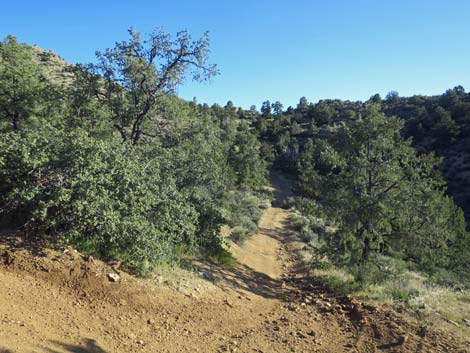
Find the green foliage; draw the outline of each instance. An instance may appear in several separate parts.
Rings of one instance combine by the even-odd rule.
[[[109,119],[125,141],[137,144],[144,134],[148,137],[155,136],[155,130],[159,131],[157,102],[160,97],[174,93],[177,86],[183,83],[188,73],[195,81],[206,81],[218,73],[216,66],[207,64],[209,48],[209,39],[207,31],[199,40],[192,40],[191,35],[185,30],[178,32],[174,39],[167,33],[160,30],[151,34],[143,41],[139,32],[129,29],[130,40],[117,43],[114,48],[108,49],[104,52],[97,51],[98,64],[87,66],[91,73],[102,76],[104,83],[98,96],[109,111]]]
[[[1,177],[2,183],[2,211],[11,216],[21,214],[26,228],[68,243],[104,258],[118,257],[125,260],[126,267],[140,274],[145,274],[158,264],[165,261],[172,261],[181,249],[193,250],[196,245],[196,212],[189,202],[178,192],[171,176],[163,174],[159,159],[145,160],[140,152],[118,142],[100,141],[89,137],[84,131],[70,131],[66,134],[59,133],[52,137],[47,137],[45,131],[39,129],[29,134],[7,134],[9,143],[2,145],[1,163],[10,167],[2,169]]]
[[[0,223],[10,222],[23,229],[26,233],[51,242],[72,244],[82,251],[104,258],[118,258],[124,261],[124,267],[136,274],[146,275],[160,264],[173,262],[189,254],[197,253],[227,264],[233,262],[219,233],[223,223],[242,227],[247,234],[254,234],[261,211],[259,206],[265,203],[256,191],[265,185],[268,150],[265,145],[263,155],[255,132],[242,122],[239,110],[230,107],[226,109],[182,101],[172,94],[176,86],[182,82],[187,74],[198,80],[208,79],[216,73],[215,66],[207,65],[208,37],[193,41],[186,31],[179,32],[175,39],[162,32],[152,33],[145,42],[137,32],[130,31],[131,38],[98,55],[98,64],[57,68],[69,78],[51,83],[43,76],[30,47],[16,43],[13,37],[9,37],[0,45],[0,90],[10,90],[21,93],[21,97],[11,98],[6,94],[0,97],[1,118],[0,125],[3,135],[0,145]],[[49,95],[42,94],[45,86]]]
[[[454,266],[455,252],[462,247],[461,242],[468,242],[469,237],[465,230],[465,224],[462,213],[446,195],[442,178],[436,170],[439,160],[432,155],[419,155],[400,134],[404,122],[394,118],[387,118],[379,112],[377,106],[368,106],[361,119],[344,125],[327,139],[307,143],[299,164],[301,187],[307,195],[320,199],[330,219],[337,221],[338,230],[326,239],[329,245],[330,254],[337,262],[345,264],[361,264],[361,268],[366,266],[365,271],[360,271],[355,275],[362,281],[363,274],[373,275],[374,271],[369,267],[378,254],[398,256],[414,263],[422,270],[431,271],[439,267]],[[371,277],[363,281],[374,281]]]
[[[11,129],[18,130],[23,122],[31,117],[38,108],[38,101],[45,92],[44,90],[46,86],[40,67],[34,62],[33,57],[32,48],[17,42],[16,38],[12,36],[8,36],[3,42],[0,42],[0,130]]]
[[[235,134],[233,144],[230,149],[228,160],[233,170],[235,178],[235,183],[241,185],[241,184],[246,185],[254,189],[256,189],[266,184],[266,170],[267,164],[265,160],[261,157],[260,144],[255,135],[249,132],[247,124],[240,123]]]

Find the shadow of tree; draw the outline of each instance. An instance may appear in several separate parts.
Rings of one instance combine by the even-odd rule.
[[[60,342],[56,341],[50,341],[54,344],[60,347],[60,351],[48,348],[47,351],[51,353],[60,353],[64,351],[72,353],[108,353],[104,349],[100,347],[94,339],[84,339],[83,344],[79,345],[73,345]]]
[[[12,231],[10,232],[4,229],[5,230],[0,231],[0,245],[4,245],[6,249],[13,250],[22,249],[26,250],[30,253],[35,256],[41,257],[45,257],[46,255],[45,251],[46,243],[44,238],[29,235],[29,236],[22,232],[18,231]],[[48,245],[51,246],[51,244]]]
[[[208,279],[214,282],[219,282],[219,280],[226,284],[229,287],[236,290],[244,290],[266,298],[270,298],[283,299],[285,296],[285,290],[283,289],[281,280],[274,279],[263,273],[258,272],[243,264],[236,263],[233,267],[215,265],[209,261],[202,260],[192,264],[193,268],[209,277]]]
[[[0,348],[0,353],[13,353],[13,351],[9,350],[10,349]]]

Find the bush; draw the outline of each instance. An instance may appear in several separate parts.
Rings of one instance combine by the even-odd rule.
[[[234,228],[233,229],[230,236],[230,237],[234,242],[238,244],[242,244],[246,239],[249,235],[249,234],[248,230],[240,226],[238,226]]]
[[[359,265],[354,268],[353,273],[355,278],[361,285],[372,284],[379,284],[389,280],[396,279],[405,272],[407,268],[406,263],[398,259],[381,255],[376,255],[368,262]]]
[[[162,173],[159,159],[143,160],[143,152],[119,142],[96,140],[80,130],[62,133],[46,128],[51,136],[40,130],[22,134],[8,133],[0,144],[1,216],[22,224],[27,231],[52,238],[56,241],[74,244],[78,249],[103,258],[119,258],[124,260],[124,266],[136,274],[145,275],[160,263],[172,261],[183,253],[194,250],[197,244],[196,232],[197,214],[189,202],[178,192],[171,177]]]
[[[261,208],[259,206],[261,202],[256,196],[247,191],[234,191],[227,193],[223,202],[223,215],[225,220],[230,227],[240,227],[246,230],[246,236],[248,236],[256,233],[258,229],[257,224],[261,216],[262,212]]]

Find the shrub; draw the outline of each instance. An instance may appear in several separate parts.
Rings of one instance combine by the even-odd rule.
[[[43,131],[37,130],[23,134],[8,133],[0,144],[0,164],[1,204],[2,216],[23,224],[26,230],[45,236],[53,237],[55,241],[71,243],[81,250],[105,258],[122,258],[127,269],[144,276],[159,263],[172,261],[182,253],[194,250],[197,244],[195,233],[197,213],[177,190],[171,177],[162,173],[159,159],[144,160],[139,150],[118,142],[97,140],[80,130],[64,133],[50,129],[50,137]]]
[[[230,236],[230,237],[234,242],[238,244],[242,244],[246,239],[249,235],[249,234],[248,230],[241,226],[238,226],[234,228],[233,229]]]

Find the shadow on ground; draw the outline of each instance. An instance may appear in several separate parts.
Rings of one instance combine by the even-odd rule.
[[[6,229],[2,229],[0,232],[0,245],[9,250],[15,250],[20,249],[25,250],[35,256],[43,257],[47,256],[44,250],[46,245],[44,239],[32,236],[28,236],[19,231],[17,231]],[[49,242],[49,246],[51,245]]]
[[[52,353],[61,353],[65,352],[74,353],[109,353],[99,346],[95,340],[91,339],[84,339],[83,344],[79,345],[73,345],[55,341],[50,342],[57,346],[59,350],[49,349],[48,347],[47,352]]]

